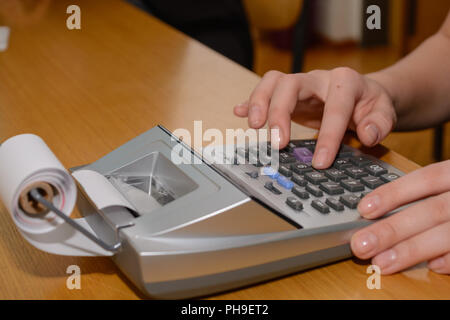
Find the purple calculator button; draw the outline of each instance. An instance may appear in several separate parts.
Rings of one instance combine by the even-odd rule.
[[[300,147],[302,148],[296,148],[293,150],[293,154],[296,159],[304,163],[310,163],[312,162],[313,154],[308,148]]]

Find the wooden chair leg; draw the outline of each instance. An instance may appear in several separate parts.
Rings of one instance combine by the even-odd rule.
[[[444,131],[444,127],[445,126],[441,125],[434,129],[434,146],[433,154],[435,161],[442,161],[443,157],[443,145]]]
[[[310,11],[309,9],[311,2],[310,0],[304,0],[300,15],[296,24],[294,28],[293,39],[293,55],[292,72],[295,73],[301,72],[303,68],[303,64],[304,56],[307,44],[308,36],[308,28]]]

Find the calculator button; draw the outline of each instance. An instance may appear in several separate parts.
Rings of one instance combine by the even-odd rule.
[[[307,181],[302,177],[296,174],[293,174],[291,180],[293,182],[298,185],[303,187],[307,185]]]
[[[296,158],[292,156],[287,153],[283,152],[279,152],[279,162],[282,163],[291,163],[296,161]]]
[[[308,184],[305,189],[314,196],[319,197],[323,196],[323,192],[318,188],[316,186],[309,184]]]
[[[338,151],[337,158],[348,158],[353,156],[353,152],[354,153],[352,148],[346,145],[341,145],[340,149]]]
[[[354,157],[350,158],[350,160],[355,166],[360,167],[364,167],[371,164],[372,162],[371,160],[366,157],[362,156],[357,156],[359,157]]]
[[[283,175],[287,177],[288,177],[292,176],[292,172],[287,166],[283,165],[282,164],[279,168],[278,172]]]
[[[273,193],[277,195],[281,194],[281,190],[280,192],[276,187],[275,188],[272,182],[266,182],[264,186],[267,189]]]
[[[309,197],[309,193],[303,190],[299,187],[298,186],[294,186],[292,189],[292,193],[299,197],[299,198],[304,199],[308,199]]]
[[[346,180],[342,180],[340,183],[343,187],[351,192],[355,192],[364,191],[364,185],[362,185],[359,181],[352,179],[348,179]]]
[[[281,150],[283,151],[291,152],[297,147],[293,142],[289,142],[287,146],[286,147]]]
[[[291,164],[291,170],[298,174],[304,174],[304,173],[313,171],[312,167],[309,165],[304,163],[300,163],[299,162]]]
[[[271,157],[266,155],[260,154],[259,155],[259,163],[260,163],[265,166],[270,165],[271,161]]]
[[[337,183],[333,182],[325,182],[320,184],[320,189],[330,195],[336,195],[344,193],[344,189]]]
[[[360,198],[354,195],[344,195],[340,197],[340,202],[341,202],[346,206],[351,209],[356,209],[360,200]]]
[[[377,177],[382,175],[388,173],[387,169],[384,168],[377,164],[373,164],[371,165],[370,165],[365,168],[372,176],[376,176]]]
[[[318,140],[298,140],[300,141],[295,141],[295,143],[298,147],[315,148],[317,141]]]
[[[348,167],[351,167],[352,165],[348,159],[336,159],[333,165],[334,168],[341,170]]]
[[[262,174],[267,176],[272,179],[275,179],[280,175],[278,171],[271,167],[264,167],[262,170]]]
[[[288,197],[286,200],[286,204],[290,207],[297,211],[301,211],[303,209],[303,205],[301,201],[295,197]]]
[[[388,173],[386,174],[380,176],[380,177],[383,181],[388,182],[394,181],[395,180],[399,178],[400,178],[400,176],[394,173]]]
[[[326,214],[330,212],[330,210],[328,206],[326,204],[319,200],[314,200],[311,202],[311,206],[323,214]]]
[[[257,179],[259,175],[258,171],[253,171],[251,172],[246,172],[247,175],[254,179]]]
[[[255,166],[256,167],[261,167],[264,165],[259,161],[258,156],[257,156],[250,154],[248,160],[249,164],[251,164]]]
[[[351,177],[355,179],[358,179],[363,177],[368,176],[368,173],[361,168],[355,167],[349,167],[344,169],[345,173],[346,173]]]
[[[384,184],[384,182],[380,179],[378,177],[368,176],[367,177],[363,177],[361,180],[362,183],[371,189],[374,189]]]
[[[284,176],[282,176],[280,175],[277,179],[278,184],[282,186],[284,188],[288,190],[292,189],[294,185],[294,183],[290,180]]]
[[[362,199],[363,198],[371,192],[362,192],[359,197]]]
[[[327,182],[328,180],[323,173],[315,171],[311,172],[309,172],[304,175],[306,180],[307,180],[312,183],[317,185],[323,182]]]
[[[296,159],[304,163],[310,163],[312,162],[313,154],[310,149],[303,147],[299,148],[295,148],[293,151],[293,154]]]
[[[337,211],[343,211],[344,209],[344,205],[336,199],[334,198],[327,198],[326,203],[328,205],[332,208]]]
[[[338,182],[342,180],[347,178],[347,177],[344,173],[344,171],[336,169],[330,169],[325,171],[325,176],[327,177],[331,180],[335,182]]]

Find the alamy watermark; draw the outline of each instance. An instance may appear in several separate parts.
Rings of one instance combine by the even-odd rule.
[[[77,265],[71,265],[67,267],[66,272],[66,273],[71,275],[66,279],[66,287],[70,290],[76,289],[80,290],[81,288],[81,270],[79,266]]]
[[[251,164],[259,166],[268,166],[277,167],[279,162],[279,129],[250,129],[245,130],[241,129],[225,129],[225,136],[221,130],[212,128],[203,131],[203,126],[202,121],[194,121],[194,130],[192,136],[190,131],[186,129],[180,128],[173,131],[173,135],[183,141],[183,144],[175,144],[171,152],[171,161],[175,164],[199,164],[203,161],[214,164]],[[191,147],[198,152],[198,155],[194,155],[189,147]]]
[[[70,30],[79,29],[77,30],[81,29],[81,10],[79,6],[77,5],[69,5],[66,10],[66,13],[71,15],[66,19],[66,27]]]
[[[375,265],[371,265],[366,269],[367,274],[371,274],[368,278],[366,282],[366,284],[367,288],[371,290],[376,289],[378,290],[381,289],[381,271],[379,266]]]

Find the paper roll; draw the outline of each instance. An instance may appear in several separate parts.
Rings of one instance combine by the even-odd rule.
[[[6,140],[0,147],[0,197],[22,235],[27,241],[40,250],[54,254],[76,256],[110,256],[115,253],[105,249],[66,222],[60,217],[29,197],[28,192],[35,188],[50,202],[68,217],[72,213],[77,197],[77,190],[75,182],[70,174],[64,167],[41,138],[32,134],[22,134]],[[91,170],[78,170],[74,175],[99,210],[115,207],[126,207],[132,210],[136,210],[111,184],[103,175]],[[91,234],[95,234],[85,218],[74,219],[80,226]]]
[[[6,140],[0,147],[0,196],[18,228],[22,231],[32,234],[42,234],[53,230],[64,221],[54,213],[35,206],[35,214],[31,214],[32,204],[26,206],[26,193],[34,186],[44,188],[43,183],[52,187],[51,202],[65,214],[69,216],[75,205],[77,192],[75,184],[69,173],[60,162],[41,138],[32,134],[22,134]]]

